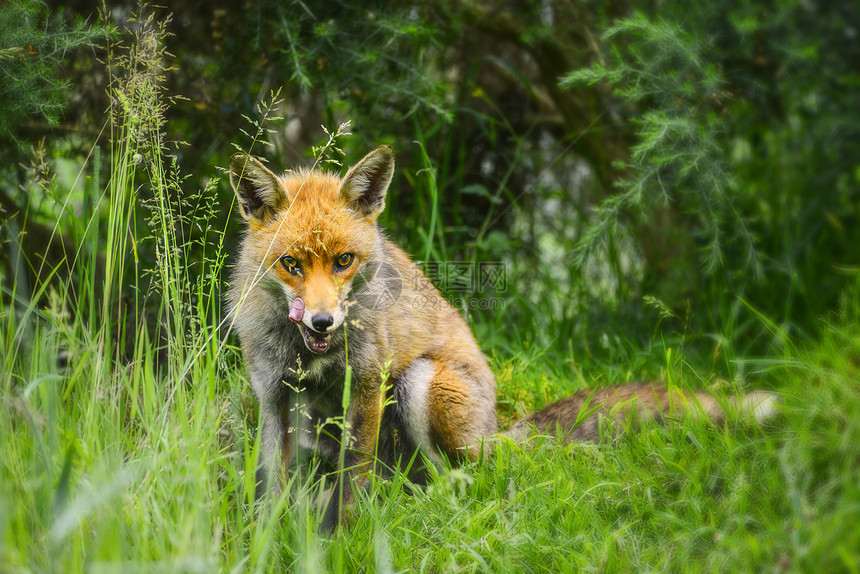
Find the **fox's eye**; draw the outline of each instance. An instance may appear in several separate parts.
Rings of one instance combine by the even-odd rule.
[[[343,270],[349,267],[352,263],[354,259],[354,255],[351,253],[344,253],[338,257],[335,263],[337,270]]]
[[[301,275],[301,269],[298,264],[298,263],[293,257],[289,256],[284,256],[281,258],[281,262],[287,272],[291,274],[296,276]]]

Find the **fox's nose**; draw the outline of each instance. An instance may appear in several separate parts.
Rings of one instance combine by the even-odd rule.
[[[312,326],[316,331],[321,332],[326,332],[329,327],[331,327],[334,322],[333,315],[326,313],[316,313],[312,318],[311,322]]]

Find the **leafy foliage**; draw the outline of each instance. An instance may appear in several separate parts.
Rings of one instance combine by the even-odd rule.
[[[639,140],[631,148],[631,159],[621,169],[633,175],[617,182],[621,192],[604,203],[594,227],[578,248],[581,264],[586,255],[593,253],[595,242],[606,238],[623,212],[635,208],[645,217],[658,206],[666,208],[677,202],[679,209],[694,216],[690,231],[697,232],[706,245],[703,259],[706,270],[711,273],[722,266],[723,244],[738,241],[748,254],[745,263],[759,277],[761,273],[760,261],[747,220],[737,211],[737,184],[725,155],[728,137],[726,124],[719,116],[724,111],[723,102],[728,96],[726,79],[707,55],[713,48],[713,40],[694,17],[681,22],[659,18],[652,20],[640,12],[613,25],[604,35],[604,43],[620,46],[611,52],[615,58],[608,68],[601,65],[567,74],[560,83],[564,87],[606,82],[613,86],[613,94],[635,113],[631,120]]]
[[[79,17],[72,25],[49,13],[45,4],[40,0],[23,0],[10,3],[0,10],[0,79],[2,106],[0,110],[0,139],[19,141],[18,127],[24,122],[42,119],[53,125],[57,124],[68,97],[67,91],[71,86],[70,80],[62,79],[58,72],[69,52],[82,46],[89,46],[105,38],[111,29],[109,26],[94,25]]]
[[[607,60],[567,74],[560,83],[565,87],[605,85],[611,87],[616,114],[631,126],[637,139],[623,165],[625,175],[617,183],[619,191],[596,208],[594,224],[577,247],[580,261],[594,254],[628,212],[636,213],[639,226],[663,225],[661,213],[670,212],[671,240],[694,245],[706,274],[702,277],[684,256],[663,266],[652,258],[642,243],[650,270],[664,272],[661,278],[647,273],[642,287],[674,301],[698,291],[712,297],[708,284],[752,297],[784,320],[809,325],[809,319],[824,312],[840,296],[838,282],[829,282],[833,267],[846,264],[826,255],[836,252],[854,262],[860,254],[843,252],[843,240],[859,214],[855,208],[860,192],[856,159],[858,123],[845,120],[860,103],[847,89],[858,77],[848,64],[858,55],[851,49],[836,48],[833,38],[852,34],[857,8],[825,3],[816,6],[815,24],[808,25],[808,4],[791,2],[769,9],[752,5],[729,8],[719,3],[661,7],[659,13],[642,10],[615,22],[603,35]],[[790,286],[786,295],[790,303],[769,296],[776,276]],[[818,283],[814,294],[805,287]],[[683,281],[683,291],[672,287]]]
[[[378,4],[374,2],[252,2],[240,10],[178,2],[159,59],[168,60],[160,81],[174,97],[164,111],[164,141],[185,141],[170,152],[180,169],[205,182],[215,176],[234,146],[245,147],[245,121],[271,92],[283,87],[267,128],[274,169],[305,163],[323,131],[350,120],[354,135],[343,144],[348,159],[381,142],[397,145],[399,174],[382,221],[417,258],[446,262],[503,262],[507,271],[506,322],[491,310],[468,310],[488,348],[509,349],[512,341],[535,340],[540,345],[627,361],[630,355],[593,342],[633,331],[644,345],[660,318],[641,304],[647,295],[686,319],[660,322],[666,337],[706,332],[732,337],[741,349],[761,353],[770,341],[739,303],[738,295],[791,328],[815,330],[819,316],[834,305],[858,258],[857,102],[854,44],[839,41],[851,35],[857,9],[849,4],[820,3],[810,24],[806,2],[790,2],[768,7],[714,3],[689,8],[633,3],[602,11],[589,4],[521,3],[503,9],[483,2]],[[63,72],[88,89],[94,78],[90,67],[78,66]],[[225,204],[211,215],[223,222],[228,236],[239,231]],[[46,155],[75,153],[62,139],[51,137]],[[6,213],[24,212],[24,197],[3,198]],[[99,100],[88,90],[75,104],[99,109]],[[133,9],[112,14],[124,28]],[[25,239],[21,247],[31,261],[39,259]],[[55,266],[63,256],[51,249],[48,259]]]

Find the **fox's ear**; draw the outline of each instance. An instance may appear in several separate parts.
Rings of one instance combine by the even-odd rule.
[[[350,208],[354,209],[366,217],[375,220],[385,207],[385,197],[394,173],[394,162],[395,156],[393,146],[383,145],[374,149],[365,156],[347,172],[342,181],[339,191],[340,196]]]
[[[230,182],[238,198],[241,215],[248,220],[262,221],[281,207],[286,199],[285,194],[276,176],[258,159],[253,156],[242,153],[236,153],[231,157],[229,169]]]

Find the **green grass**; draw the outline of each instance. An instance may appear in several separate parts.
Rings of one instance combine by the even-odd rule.
[[[716,351],[708,338],[637,348],[632,339],[613,341],[626,359],[608,364],[571,352],[563,357],[511,335],[492,364],[498,378],[500,418],[505,423],[580,388],[659,376],[683,387],[704,388],[725,369],[738,376],[732,388],[746,385],[738,370],[782,394],[782,415],[766,428],[725,429],[692,422],[650,427],[593,445],[559,446],[550,436],[526,448],[504,442],[493,456],[474,464],[443,470],[423,489],[398,474],[387,480],[375,479],[354,508],[352,528],[330,535],[318,532],[314,501],[322,492],[316,474],[304,465],[293,474],[286,496],[255,505],[252,492],[259,449],[255,405],[241,359],[220,309],[226,237],[214,220],[215,183],[192,198],[183,195],[180,176],[164,160],[160,100],[139,81],[113,85],[116,105],[110,153],[93,155],[95,167],[82,192],[84,210],[62,209],[55,226],[79,239],[80,251],[68,255],[71,276],[52,275],[30,295],[14,281],[3,285],[0,316],[0,572],[376,572],[681,571],[859,571],[860,558],[860,287],[846,296],[844,308],[824,327],[821,341],[799,349],[765,317],[758,317],[780,343],[769,357],[740,361],[725,335]],[[428,254],[438,234],[433,224],[424,234]],[[100,177],[99,162],[109,163],[109,178]]]
[[[760,362],[783,397],[783,415],[766,429],[723,429],[690,422],[645,430],[599,444],[561,447],[548,438],[526,449],[505,442],[489,460],[441,472],[426,489],[417,488],[398,475],[387,481],[377,480],[355,509],[353,528],[333,536],[318,533],[311,500],[318,491],[307,471],[293,477],[293,496],[256,508],[249,494],[258,448],[248,384],[234,348],[202,355],[182,383],[158,375],[144,343],[132,363],[107,369],[95,352],[60,371],[54,362],[63,330],[55,311],[35,320],[28,351],[18,346],[12,333],[14,310],[5,308],[3,404],[6,415],[0,419],[0,559],[6,572],[150,572],[413,571],[540,571],[721,570],[857,571],[860,566],[860,331],[855,316],[831,326],[819,347],[799,352],[787,369],[784,360]],[[551,379],[540,366],[525,368],[528,356],[495,363],[503,395],[518,394],[525,408],[539,406],[537,388],[553,400],[581,383]],[[679,384],[699,384],[683,375]]]

